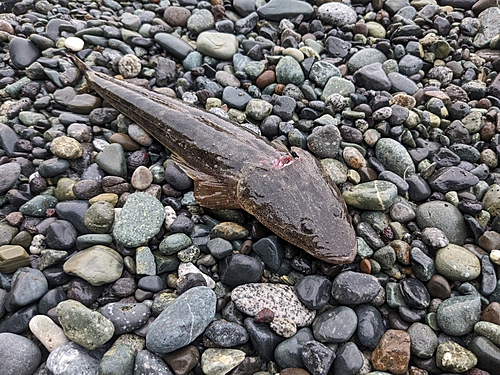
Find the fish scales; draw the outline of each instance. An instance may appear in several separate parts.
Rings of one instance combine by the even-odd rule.
[[[356,254],[356,238],[345,203],[337,187],[321,167],[315,157],[303,149],[292,147],[292,152],[288,151],[285,146],[272,142],[236,124],[181,101],[93,70],[75,56],[69,56],[83,73],[93,89],[112,106],[135,122],[172,152],[174,160],[194,181],[195,198],[201,206],[212,208],[241,208],[253,215],[264,225],[280,237],[325,262],[336,264],[352,263]]]

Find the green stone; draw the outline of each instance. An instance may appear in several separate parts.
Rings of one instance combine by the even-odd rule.
[[[391,206],[397,196],[398,192],[396,185],[390,182],[381,180],[376,180],[359,184],[343,192],[343,197],[348,205],[357,208],[368,210],[385,210]]]
[[[59,322],[63,328],[64,332],[69,339],[89,350],[93,350],[99,348],[111,339],[114,333],[114,324],[98,312],[91,310],[78,301],[72,300],[67,300],[59,303],[56,308],[56,312]]]
[[[339,94],[343,96],[347,97],[355,92],[355,88],[354,84],[350,81],[344,78],[334,76],[329,79],[325,86],[321,95],[321,100],[326,100],[330,95],[335,94]]]
[[[245,109],[245,114],[250,117],[256,120],[262,120],[266,117],[271,114],[273,108],[272,104],[269,103],[261,99],[251,99],[248,103]]]
[[[141,275],[156,275],[156,267],[155,258],[151,251],[149,247],[145,246],[141,246],[136,249],[135,261],[136,265],[136,274]]]
[[[85,212],[84,217],[84,223],[87,228],[91,231],[96,233],[103,234],[108,233],[111,229],[114,222],[114,213],[115,215],[114,207],[111,203],[104,201],[98,201],[90,206],[90,208]]]
[[[168,236],[163,239],[159,246],[159,250],[162,254],[167,255],[171,255],[176,253],[179,251],[188,247],[193,243],[190,237],[183,233],[175,233]]]
[[[453,341],[448,341],[437,346],[436,355],[436,363],[438,367],[445,371],[448,371],[454,373],[460,373],[465,372],[473,368],[478,363],[477,357],[470,351]]]
[[[112,243],[113,239],[111,235],[107,234],[86,234],[78,237],[76,242],[76,246],[78,250],[82,250],[95,245],[101,245],[108,246]]]
[[[466,295],[465,296],[451,297],[441,303],[437,311],[437,322],[442,331],[449,335],[456,336],[461,336],[470,333],[473,329],[474,325],[479,321],[481,312],[481,304],[479,296]]]
[[[76,253],[63,264],[63,269],[67,274],[80,277],[94,286],[98,286],[116,281],[121,275],[123,271],[123,261],[121,255],[116,251],[108,247],[100,245],[96,245]]]
[[[99,365],[98,371],[99,375],[133,374],[134,366],[135,353],[133,349],[129,346],[121,342],[116,342],[103,356]]]
[[[119,143],[113,143],[108,145],[97,155],[95,160],[99,167],[110,174],[114,176],[126,177],[127,171],[125,156],[123,148]]]
[[[300,85],[305,79],[304,74],[300,65],[297,60],[290,56],[284,56],[278,63],[275,70],[276,75],[276,79],[278,83],[286,84],[291,83],[296,85]]]
[[[68,256],[68,254],[66,251],[50,249],[46,249],[41,251],[41,255],[39,263],[37,267],[38,269],[42,271],[50,266],[55,264],[61,260]]]
[[[38,195],[33,198],[21,206],[19,210],[22,214],[27,216],[42,217],[46,217],[46,210],[50,208],[54,208],[58,202],[57,198],[53,196],[49,195]]]
[[[485,321],[480,321],[474,325],[474,330],[477,334],[485,337],[495,344],[495,345],[500,346],[500,325]]]
[[[459,281],[468,281],[473,280],[479,276],[481,271],[481,266],[479,260],[473,253],[462,247],[454,244],[450,244],[445,247],[438,250],[435,259],[435,266],[438,273],[450,280]]]
[[[118,219],[114,222],[113,235],[118,243],[128,247],[135,247],[144,245],[159,232],[164,221],[165,213],[162,203],[154,197],[146,193],[137,192],[128,196],[127,200],[122,209]]]
[[[163,255],[160,251],[156,251],[152,254],[154,255],[157,269],[156,270],[157,274],[163,274],[161,273],[176,271],[180,263],[179,258],[175,255]]]
[[[415,173],[415,166],[408,152],[404,146],[395,140],[388,138],[381,138],[377,143],[375,149],[376,155],[378,159],[386,168],[402,177]]]

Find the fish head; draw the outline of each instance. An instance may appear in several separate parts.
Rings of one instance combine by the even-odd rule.
[[[237,199],[242,208],[253,215],[265,226],[282,238],[317,258],[326,262],[336,264],[352,263],[356,254],[356,239],[346,205],[339,190],[310,153],[299,148],[292,148],[293,154],[280,154],[275,157],[258,160],[254,163],[247,163],[241,170],[237,188]]]

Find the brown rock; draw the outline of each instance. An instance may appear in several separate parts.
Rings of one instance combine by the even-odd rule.
[[[496,302],[492,302],[485,308],[481,315],[480,320],[489,322],[500,325],[500,303]]]
[[[185,375],[196,366],[200,358],[199,350],[193,345],[189,345],[173,352],[167,354],[163,356],[163,360],[164,360],[175,375]]]
[[[191,12],[187,9],[182,7],[170,6],[165,10],[164,15],[164,19],[170,26],[175,27],[179,26],[184,27],[187,25],[187,21],[191,15]]]
[[[417,367],[413,366],[411,366],[409,370],[409,375],[428,375],[428,372]]]
[[[497,0],[477,0],[472,7],[472,10],[476,16],[478,15],[484,10],[491,7],[498,7],[499,5],[499,1]]]
[[[17,270],[18,268],[30,265],[30,260],[29,256],[22,246],[15,245],[4,245],[0,247],[0,272],[5,273],[11,273]]]
[[[479,368],[474,368],[464,373],[467,375],[490,375],[490,373],[486,371],[478,369]]]
[[[403,374],[407,371],[410,358],[410,337],[408,333],[404,331],[390,329],[385,332],[372,354],[372,364],[375,369],[381,371],[387,371],[397,375]]]
[[[5,218],[5,219],[9,225],[17,227],[18,226],[21,224],[24,218],[23,214],[19,212],[10,212]]]
[[[246,357],[233,371],[232,369],[231,375],[241,375],[252,374],[257,372],[260,370],[263,363],[260,357]]]
[[[389,244],[394,250],[396,254],[397,258],[397,260],[401,263],[405,265],[410,265],[410,259],[411,247],[408,243],[401,240],[394,240]]]
[[[369,274],[371,273],[371,268],[372,270],[371,264],[369,260],[365,258],[366,259],[362,259],[360,263],[360,271],[364,273]]]
[[[305,370],[300,368],[285,368],[287,369],[283,369],[280,373],[280,375],[310,375],[308,371]]]
[[[8,33],[12,35],[14,35],[15,32],[14,29],[11,24],[4,20],[0,20],[0,31],[3,31]]]
[[[480,139],[484,141],[490,141],[493,136],[494,136],[496,132],[496,128],[495,124],[489,121],[485,121],[483,127],[481,128],[479,132],[480,136]]]
[[[254,322],[257,323],[267,323],[265,324],[271,323],[274,319],[274,315],[273,311],[267,308],[264,308],[257,313],[254,318]]]
[[[434,275],[429,281],[426,286],[431,296],[435,298],[445,299],[449,298],[451,293],[451,289],[449,284],[447,280],[442,276],[438,275]]]
[[[275,72],[271,70],[266,70],[257,77],[256,82],[257,87],[259,87],[259,89],[263,89],[269,85],[275,82],[276,79]]]
[[[115,133],[110,137],[109,141],[112,143],[117,143],[121,144],[124,150],[127,151],[134,151],[138,150],[142,147],[132,139],[128,134],[120,133]]]

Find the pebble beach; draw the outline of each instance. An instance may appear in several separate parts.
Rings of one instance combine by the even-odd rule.
[[[124,1],[24,0],[0,2],[0,375],[421,375],[434,374],[499,375],[500,371],[500,6],[499,0],[209,0],[158,0]],[[266,139],[309,151],[339,190],[356,237],[356,258],[350,264],[331,264],[318,259],[276,235],[244,210],[202,207],[195,199],[195,183],[157,139],[98,95],[67,54],[76,56],[93,70],[201,108]],[[324,208],[324,198],[311,193],[302,205]]]

